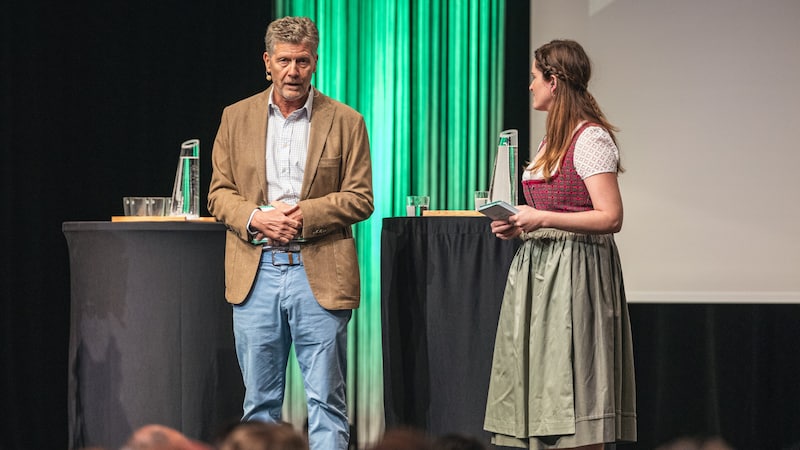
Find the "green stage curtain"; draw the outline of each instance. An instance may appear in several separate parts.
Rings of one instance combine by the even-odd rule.
[[[348,405],[350,419],[355,428],[359,447],[373,443],[384,430],[380,298],[380,232],[383,218],[405,214],[406,195],[430,195],[432,210],[460,210],[473,208],[473,191],[488,189],[497,140],[503,122],[504,34],[505,0],[409,0],[387,1],[351,0],[277,0],[274,17],[307,16],[316,22],[320,33],[319,62],[313,84],[324,93],[351,106],[364,115],[371,141],[375,211],[371,218],[355,227],[362,278],[362,304],[354,314],[349,335]],[[305,419],[304,393],[298,369],[293,361],[287,386],[285,419],[300,425]]]

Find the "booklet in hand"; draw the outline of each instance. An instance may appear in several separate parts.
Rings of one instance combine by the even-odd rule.
[[[517,214],[519,211],[513,206],[502,200],[491,202],[483,205],[478,208],[478,212],[479,212],[494,220],[503,221],[507,221],[509,216]]]

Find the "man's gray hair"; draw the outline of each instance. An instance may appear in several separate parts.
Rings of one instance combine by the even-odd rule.
[[[283,17],[270,23],[267,29],[265,37],[265,46],[267,54],[273,54],[276,43],[306,44],[311,50],[313,55],[317,56],[317,49],[319,42],[319,35],[318,30],[313,21],[306,17]]]

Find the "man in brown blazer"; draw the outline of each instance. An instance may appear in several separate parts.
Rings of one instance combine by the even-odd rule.
[[[318,30],[308,18],[285,17],[270,23],[265,38],[266,50],[263,56],[268,80],[274,80],[271,88],[225,108],[214,144],[212,159],[213,172],[208,199],[208,210],[227,227],[225,263],[226,299],[233,304],[234,332],[238,357],[246,390],[243,420],[280,421],[289,348],[293,342],[307,392],[310,449],[347,449],[349,430],[345,401],[347,324],[360,299],[359,271],[351,225],[368,217],[374,212],[369,141],[363,117],[353,109],[322,94],[310,85],[317,65]]]

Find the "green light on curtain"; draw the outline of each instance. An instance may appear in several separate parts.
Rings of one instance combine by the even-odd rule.
[[[374,443],[383,430],[383,382],[380,298],[380,239],[382,218],[405,214],[405,197],[410,194],[431,195],[431,209],[472,209],[472,191],[488,189],[497,136],[502,130],[502,98],[505,0],[414,0],[383,2],[348,0],[276,0],[275,17],[306,16],[315,21],[320,31],[319,63],[313,84],[322,92],[353,107],[364,115],[371,141],[375,211],[370,219],[354,226],[362,277],[362,302],[351,322],[349,335],[348,404],[351,422],[355,424],[360,445]],[[287,386],[285,420],[301,425],[305,418],[304,393],[299,372],[293,359]]]

